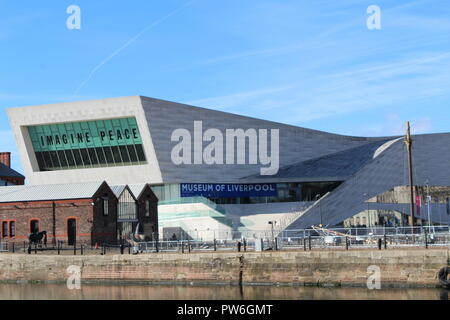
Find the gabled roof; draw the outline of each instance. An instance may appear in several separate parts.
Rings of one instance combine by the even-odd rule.
[[[139,198],[144,189],[147,185],[146,183],[142,183],[138,184],[130,184],[128,185],[131,191],[136,198],[137,199]]]
[[[126,188],[126,185],[114,185],[110,187],[112,191],[118,199],[120,197],[123,192]]]
[[[0,163],[0,177],[4,177],[19,178],[25,178],[24,176],[11,168],[2,163]]]
[[[83,199],[89,199],[95,196],[96,193],[105,182],[93,182],[91,183],[58,184],[52,185],[33,185],[0,187],[0,203],[37,201],[60,200]]]

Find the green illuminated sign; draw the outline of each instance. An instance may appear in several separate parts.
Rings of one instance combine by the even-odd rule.
[[[28,131],[37,160],[41,171],[50,170],[58,170],[80,168],[131,165],[146,163],[140,132],[135,117],[125,118],[77,122],[71,122],[45,125],[29,126]]]
[[[121,119],[102,120],[81,122],[73,122],[57,124],[34,126],[28,127],[29,133],[33,146],[35,152],[63,150],[67,150],[83,148],[100,147],[141,144],[142,142],[135,118],[123,118]]]

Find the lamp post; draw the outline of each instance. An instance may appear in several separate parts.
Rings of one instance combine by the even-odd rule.
[[[429,228],[428,232],[432,231],[431,230],[431,207],[430,209],[431,203],[431,197],[429,193],[429,182],[427,179],[426,183],[427,191],[427,204],[428,222]]]
[[[272,239],[272,245],[274,242],[274,226],[276,223],[276,221],[270,221],[267,223],[271,225],[271,231],[272,237],[271,235]]]

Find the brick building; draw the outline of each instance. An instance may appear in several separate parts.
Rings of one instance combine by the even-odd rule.
[[[46,230],[49,243],[54,243],[55,239],[63,241],[71,246],[75,241],[93,245],[97,243],[117,244],[119,238],[118,233],[118,214],[119,203],[118,198],[106,182],[73,184],[29,186],[18,186],[0,187],[0,236],[2,240],[15,241],[27,241],[29,234]],[[129,190],[135,202],[136,213],[135,226],[139,223],[148,234],[147,239],[151,238],[151,230],[157,230],[157,199],[148,185],[132,186],[140,192],[138,197],[134,197],[129,186],[123,186],[123,190]],[[147,204],[146,199],[150,200]],[[139,198],[142,202],[138,202]]]
[[[23,185],[24,183],[25,177],[16,171],[11,168],[11,153],[9,152],[0,152],[0,186],[11,185]]]

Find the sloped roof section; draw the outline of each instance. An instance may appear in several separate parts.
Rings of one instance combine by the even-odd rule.
[[[82,199],[87,199],[92,198],[99,189],[103,182],[94,182],[92,183],[60,184],[48,185],[34,185],[16,186],[0,187],[0,203],[19,202],[36,201],[59,200]]]
[[[114,185],[109,187],[111,188],[111,189],[117,198],[119,198],[125,189],[126,187],[126,185]]]
[[[0,177],[4,177],[19,178],[25,178],[24,176],[11,168],[2,163],[0,163]]]
[[[261,182],[282,181],[287,182],[291,181],[300,182],[305,181],[309,182],[316,181],[344,181],[356,173],[365,165],[374,158],[377,151],[382,146],[391,139],[387,139],[370,143],[313,159],[300,162],[281,168],[276,175],[268,176],[255,175],[243,178],[242,180],[250,182]]]
[[[367,209],[367,200],[397,186],[408,186],[408,165],[405,144],[398,139],[376,157],[363,166],[349,179],[344,182],[321,201],[320,206],[312,208],[289,225],[287,229],[295,229],[308,228],[312,225],[320,224],[322,214],[323,221],[327,221],[328,226],[333,226],[362,211]],[[417,186],[450,186],[450,171],[448,167],[450,156],[450,148],[444,146],[450,146],[450,133],[438,133],[440,134],[413,135],[413,149],[414,183]],[[450,220],[450,216],[446,215],[446,222]],[[376,206],[372,202],[369,206]],[[409,210],[403,213],[409,214]]]
[[[142,107],[144,111],[163,182],[168,183],[192,182],[192,183],[212,181],[223,183],[234,183],[240,178],[258,174],[262,166],[260,163],[254,164],[239,164],[235,161],[224,165],[220,164],[174,164],[171,157],[171,152],[175,143],[170,139],[174,130],[182,128],[193,131],[194,121],[201,121],[202,131],[212,128],[217,129],[223,134],[223,146],[226,146],[226,130],[232,130],[241,129],[245,131],[250,129],[258,131],[267,130],[269,137],[272,132],[279,132],[279,140],[280,168],[302,161],[313,159],[377,141],[386,141],[386,137],[374,137],[376,138],[346,136],[300,127],[213,110],[141,96]],[[239,148],[237,143],[233,144],[235,156],[239,151],[248,152]],[[206,147],[207,142],[203,142],[202,148]]]
[[[137,200],[139,197],[144,189],[147,185],[146,183],[142,183],[140,184],[129,184],[128,186],[131,191]]]

